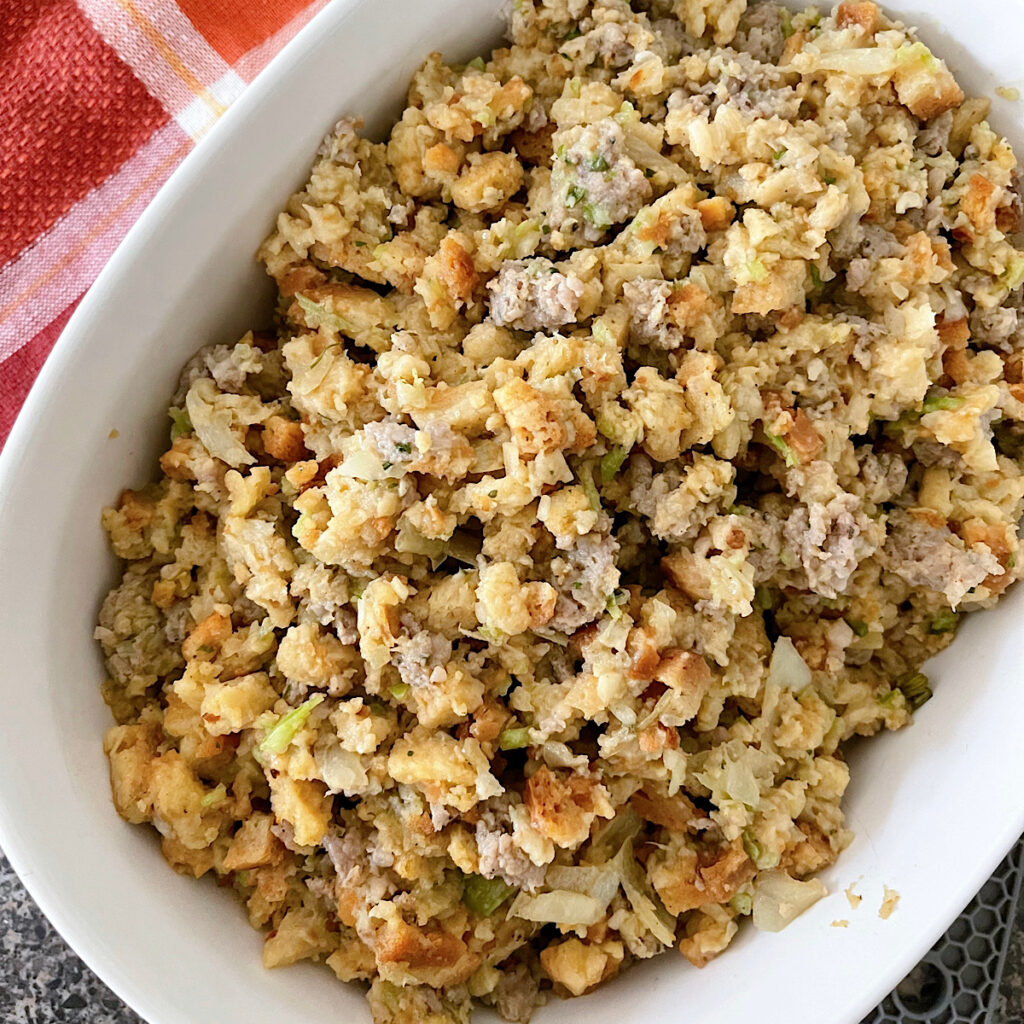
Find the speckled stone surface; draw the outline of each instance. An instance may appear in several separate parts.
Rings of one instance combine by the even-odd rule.
[[[139,1017],[125,1006],[71,951],[38,910],[0,852],[0,1023],[5,1024],[145,1024]],[[989,1024],[1024,1024],[1024,903],[1018,909],[997,1005]]]
[[[0,853],[0,1022],[6,1024],[142,1024],[141,1019],[124,1005],[71,951],[40,912],[26,892],[4,857]]]

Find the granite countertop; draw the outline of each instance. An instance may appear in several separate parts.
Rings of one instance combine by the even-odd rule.
[[[4,857],[0,853],[0,1020],[5,1024],[143,1024],[142,1020],[122,1003],[70,950],[35,906]],[[1017,913],[995,1014],[987,1024],[1024,1024],[1024,903],[1023,899]]]

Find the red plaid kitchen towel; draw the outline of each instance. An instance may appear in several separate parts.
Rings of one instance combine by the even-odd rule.
[[[0,442],[2,446],[31,384],[70,315],[118,243],[174,168],[268,61],[328,0],[0,0]]]

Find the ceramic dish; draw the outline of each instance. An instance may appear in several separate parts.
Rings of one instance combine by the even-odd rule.
[[[98,605],[117,571],[99,524],[99,511],[126,482],[149,479],[166,429],[165,402],[182,364],[202,343],[233,340],[265,313],[270,290],[252,256],[285,196],[301,181],[321,135],[344,112],[363,115],[372,131],[398,112],[409,75],[432,48],[463,61],[493,45],[501,31],[498,0],[335,0],[275,61],[178,171],[131,233],[74,316],[48,362],[0,459],[0,700],[6,712],[0,732],[0,844],[47,915],[94,970],[152,1024],[193,1024],[197,1021],[298,1024],[318,1019],[367,1019],[362,995],[311,964],[269,973],[260,966],[260,936],[249,929],[229,894],[168,872],[153,835],[120,822],[111,804],[101,738],[110,716],[99,695],[101,664],[91,633]],[[698,972],[672,952],[647,962],[580,1002],[553,1001],[534,1018],[547,1024],[587,1017],[592,1023],[676,1020],[683,1004],[690,1019],[854,1023],[903,976],[972,896],[1024,827],[1024,751],[1014,710],[1024,643],[1024,591],[1015,588],[995,611],[971,617],[954,645],[929,667],[937,693],[908,729],[851,752],[853,779],[846,806],[857,840],[822,877],[832,892],[779,936],[745,931],[725,956]],[[890,4],[950,66],[969,94],[986,95],[1015,83],[1024,4],[931,0],[927,5]],[[1024,153],[1020,108],[996,98],[991,121]],[[887,921],[877,916],[886,886],[901,893],[898,909]],[[842,892],[851,882],[865,899],[854,911]]]

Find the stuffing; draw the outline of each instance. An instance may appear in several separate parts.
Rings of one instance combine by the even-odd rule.
[[[168,864],[188,876],[212,875],[244,903],[269,967],[323,961],[341,981],[365,981],[375,1024],[467,1024],[475,1001],[520,1024],[551,996],[580,996],[662,950],[702,968],[747,925],[774,930],[824,892],[815,878],[853,838],[843,823],[847,740],[908,726],[934,690],[925,662],[952,641],[965,614],[992,606],[1024,572],[1019,539],[1024,503],[1024,262],[1016,156],[987,122],[988,102],[965,97],[947,65],[871,0],[797,12],[773,0],[520,0],[508,5],[509,45],[459,65],[431,53],[410,82],[404,112],[378,142],[352,117],[337,121],[258,252],[278,294],[272,329],[206,345],[186,364],[169,407],[171,433],[153,482],[124,489],[101,515],[122,575],[101,605],[95,632],[107,668],[101,692],[115,719],[105,738],[114,807],[126,821],[155,828]]]

